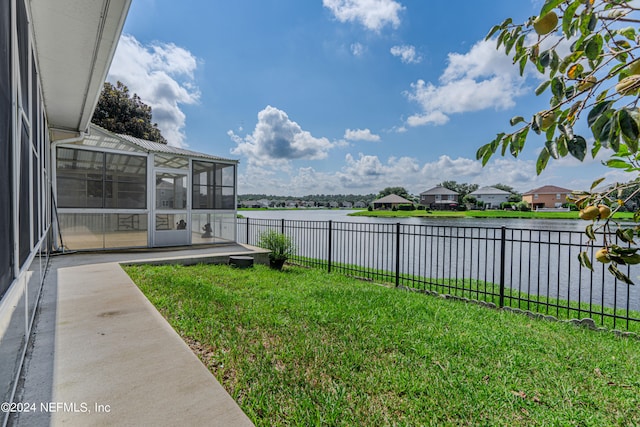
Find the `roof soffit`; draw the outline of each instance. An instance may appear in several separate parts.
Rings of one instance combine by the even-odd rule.
[[[83,132],[87,128],[104,82],[116,48],[130,4],[132,0],[30,0],[36,58],[49,125],[54,128]]]

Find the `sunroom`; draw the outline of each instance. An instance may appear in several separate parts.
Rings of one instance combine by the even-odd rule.
[[[58,250],[90,250],[177,246],[228,243],[236,241],[236,203],[237,161],[178,148],[125,135],[114,134],[92,124],[87,134],[80,138],[60,141],[53,144],[54,177],[55,189],[54,221]]]

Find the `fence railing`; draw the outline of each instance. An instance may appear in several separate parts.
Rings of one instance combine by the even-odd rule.
[[[640,285],[628,285],[618,280],[606,270],[605,265],[595,262],[593,271],[580,266],[578,254],[586,250],[592,258],[601,243],[588,241],[583,232],[502,228],[441,226],[394,223],[361,223],[351,222],[254,219],[238,219],[238,239],[240,243],[256,244],[262,231],[273,229],[290,236],[297,247],[293,262],[372,280],[424,291],[453,295],[494,304],[499,307],[510,307],[565,319],[592,318],[598,324],[607,328],[640,331]],[[625,273],[632,279],[640,277],[640,266],[626,266]]]

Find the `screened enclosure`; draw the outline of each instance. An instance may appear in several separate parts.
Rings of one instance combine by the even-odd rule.
[[[58,244],[61,249],[78,250],[193,245],[232,242],[236,241],[236,161],[221,158],[122,135],[116,135],[92,125],[90,135],[78,141],[56,144],[55,149],[55,180],[57,207]]]

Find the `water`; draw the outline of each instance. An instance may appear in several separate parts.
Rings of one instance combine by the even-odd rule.
[[[601,263],[595,263],[595,273],[579,265],[578,254],[587,249],[593,260],[593,249],[599,248],[602,243],[588,244],[584,231],[587,221],[571,220],[477,218],[384,218],[347,216],[353,210],[293,210],[241,211],[242,216],[254,219],[272,220],[271,227],[280,219],[307,221],[286,229],[297,245],[299,255],[312,258],[326,259],[328,235],[326,221],[333,221],[332,261],[392,272],[399,266],[401,273],[433,278],[474,279],[498,284],[501,269],[500,240],[502,226],[506,227],[504,267],[505,273],[504,282],[506,286],[527,294],[590,303],[612,307],[640,310],[640,285],[630,286],[616,281]],[[399,253],[400,261],[396,260],[396,223],[402,224],[402,235]],[[640,270],[635,266],[627,272],[634,281],[640,283]]]

